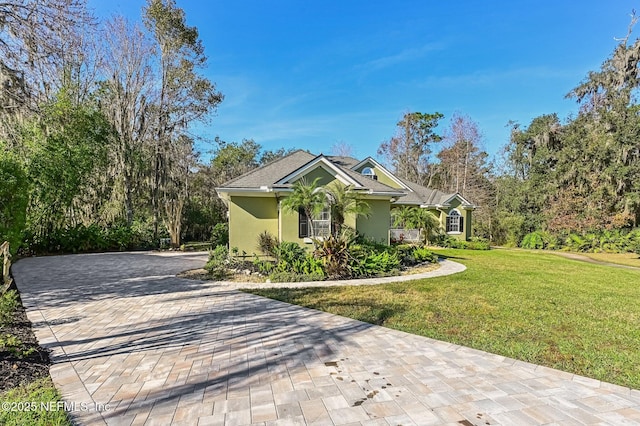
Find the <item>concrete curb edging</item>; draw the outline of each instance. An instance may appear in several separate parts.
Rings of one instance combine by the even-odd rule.
[[[272,288],[297,288],[316,287],[349,286],[376,285],[418,280],[450,275],[467,270],[466,266],[450,260],[440,259],[439,261],[440,267],[432,271],[416,274],[374,278],[367,278],[347,280],[334,280],[303,282],[281,283],[263,283],[222,281],[216,282],[216,286],[223,286],[229,289],[249,289]]]

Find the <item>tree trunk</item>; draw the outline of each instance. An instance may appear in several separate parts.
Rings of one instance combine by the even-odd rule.
[[[184,199],[179,198],[175,200],[167,200],[165,207],[166,217],[167,215],[166,223],[170,238],[172,247],[177,249],[180,245],[182,212],[184,205]]]

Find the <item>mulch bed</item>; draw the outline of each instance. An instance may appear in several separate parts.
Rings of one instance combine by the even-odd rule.
[[[50,364],[49,351],[39,345],[31,327],[31,323],[28,319],[24,308],[20,299],[18,299],[19,305],[15,311],[12,324],[0,327],[0,338],[8,334],[17,337],[23,344],[20,349],[23,351],[28,351],[33,347],[33,352],[25,356],[19,356],[9,351],[0,349],[0,393],[21,385],[25,385],[39,379],[49,376],[49,368]],[[11,289],[18,291],[14,282]]]

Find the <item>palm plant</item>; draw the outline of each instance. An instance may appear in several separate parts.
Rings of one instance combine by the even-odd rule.
[[[318,184],[320,178],[316,178],[313,182],[309,183],[303,178],[294,183],[293,187],[293,191],[288,197],[283,200],[281,205],[285,211],[294,212],[299,212],[301,209],[307,217],[311,233],[313,236],[313,218],[322,212],[326,202],[326,196]]]
[[[411,218],[413,217],[415,207],[412,207],[404,205],[393,209],[391,213],[393,217],[393,224],[395,227],[399,227],[404,229],[408,229],[407,224],[411,222]]]
[[[346,186],[335,181],[327,186],[326,191],[330,210],[332,226],[332,234],[337,237],[342,233],[346,217],[350,215],[361,216],[368,216],[370,213],[370,207],[368,203],[360,198],[357,192],[352,185]]]
[[[416,211],[416,215],[414,219],[417,226],[421,230],[425,245],[428,245],[432,237],[433,237],[439,234],[441,230],[440,223],[437,217],[431,212],[427,210],[419,207]]]
[[[404,206],[398,209],[399,211],[394,216],[394,225],[397,221],[399,225],[400,219],[406,228],[419,229],[425,245],[429,244],[431,237],[436,236],[440,231],[440,223],[437,217],[431,212],[424,208]]]

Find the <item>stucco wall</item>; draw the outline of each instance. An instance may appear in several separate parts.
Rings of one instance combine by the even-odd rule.
[[[309,184],[314,183],[312,182],[319,177],[318,186],[323,186],[327,185],[336,179],[334,175],[322,167],[318,167],[308,172],[304,177],[305,181]]]
[[[260,254],[257,248],[257,243],[258,235],[262,232],[267,231],[276,237],[278,234],[278,217],[277,202],[274,197],[253,197],[231,196],[229,204],[229,248],[237,247],[241,255],[243,251],[249,254],[256,253]]]
[[[389,200],[366,200],[370,207],[370,213],[369,217],[360,216],[356,220],[356,229],[359,233],[384,244],[389,244],[390,205]]]
[[[305,243],[304,239],[298,237],[299,233],[299,214],[296,212],[291,212],[281,208],[280,227],[280,241],[284,241],[295,242],[308,249],[313,249],[313,245],[311,242]]]

